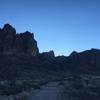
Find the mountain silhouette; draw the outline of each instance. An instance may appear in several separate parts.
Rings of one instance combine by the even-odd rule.
[[[54,52],[54,51],[39,53],[39,49],[37,45],[37,41],[34,38],[34,34],[30,32],[27,31],[23,33],[18,33],[17,35],[15,28],[14,29],[11,25],[7,24],[6,23],[2,29],[0,29],[0,62],[1,66],[4,64],[8,66],[10,66],[6,68],[10,68],[11,66],[7,63],[9,63],[15,66],[19,64],[19,62],[23,64],[24,66],[24,63],[28,63],[31,64],[32,68],[36,68],[34,67],[37,66],[41,69],[45,69],[49,71],[66,71],[82,73],[90,73],[99,74],[100,70],[100,60],[99,62],[100,56],[100,50],[98,49],[94,49],[88,50],[78,53],[74,51],[68,56],[59,56],[55,57]],[[12,68],[12,73],[16,68],[13,70]],[[2,68],[2,66],[1,68],[0,66],[1,70]],[[3,67],[5,69],[6,67]]]
[[[7,24],[6,23],[2,29],[0,27],[0,81],[9,81],[13,82],[17,80],[37,80],[37,79],[42,81],[46,80],[46,81],[50,80],[59,79],[64,76],[64,74],[70,73],[72,74],[79,75],[83,74],[94,75],[100,75],[100,50],[92,48],[91,50],[87,50],[79,53],[75,51],[73,52],[68,56],[55,56],[54,51],[39,53],[39,49],[37,45],[37,41],[34,38],[34,34],[28,31],[27,31],[23,33],[16,33],[16,30],[11,25]],[[6,87],[0,90],[3,90],[2,94],[10,95],[21,91],[22,88],[26,89],[26,85],[19,87],[21,88],[11,88],[11,86],[8,90],[4,91],[4,90]],[[31,87],[31,84],[30,86],[29,82],[27,86]],[[2,88],[1,83],[0,84],[0,88]],[[14,85],[16,87],[15,82]]]

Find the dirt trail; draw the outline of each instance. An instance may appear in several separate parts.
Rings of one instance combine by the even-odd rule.
[[[60,84],[59,86],[59,82],[51,82],[49,83],[41,88],[41,89],[33,91],[31,94],[31,96],[27,99],[30,100],[59,100],[60,96],[62,92],[63,88]]]

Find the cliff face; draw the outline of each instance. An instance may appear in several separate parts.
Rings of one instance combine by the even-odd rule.
[[[0,52],[6,54],[20,53],[24,53],[31,54],[35,56],[38,55],[39,51],[38,49],[36,39],[35,41],[33,33],[31,33],[27,31],[24,33],[16,34],[16,30],[10,25],[9,24],[5,24],[3,28],[4,29],[0,29]]]
[[[69,56],[68,57],[64,56],[55,57],[54,53],[53,51],[47,52],[39,53],[39,49],[38,49],[36,40],[34,38],[34,34],[27,31],[23,33],[17,34],[16,35],[16,30],[10,25],[9,24],[5,24],[3,28],[1,29],[0,30],[0,63],[3,62],[5,62],[2,64],[6,64],[8,61],[15,64],[16,63],[20,61],[22,63],[23,63],[25,59],[24,58],[22,55],[24,54],[24,56],[30,55],[34,55],[31,57],[35,57],[29,59],[26,57],[27,60],[25,61],[29,61],[29,64],[32,63],[32,66],[35,66],[36,65],[40,67],[39,68],[55,71],[55,70],[60,71],[68,71],[78,73],[95,73],[99,73],[100,71],[100,50],[96,49],[87,50],[83,52],[80,53],[74,52]],[[9,55],[11,54],[18,54],[21,58],[22,56],[23,60],[18,58],[14,56]],[[1,57],[2,54],[7,54],[5,57]],[[36,62],[35,65],[33,63],[36,59]],[[7,56],[6,58],[7,55],[9,56],[7,60],[6,61]],[[35,56],[39,55],[38,56],[38,57]]]

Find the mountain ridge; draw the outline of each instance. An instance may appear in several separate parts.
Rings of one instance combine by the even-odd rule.
[[[87,50],[79,53],[75,51],[73,52],[68,56],[55,56],[54,51],[50,50],[52,51],[47,52],[39,53],[39,49],[37,45],[37,41],[34,38],[34,34],[27,31],[23,33],[19,34],[16,34],[16,31],[11,25],[7,24],[3,26],[5,27],[1,29],[0,30],[0,90],[1,88],[0,93],[2,95],[9,95],[16,94],[22,91],[23,90],[25,90],[33,88],[40,88],[38,87],[42,85],[40,84],[44,84],[50,81],[60,80],[64,80],[64,78],[68,78],[71,73],[72,76],[77,75],[77,76],[84,75],[100,75],[100,50],[92,48],[91,50]],[[19,81],[20,83],[20,84],[18,83]]]
[[[77,73],[79,69],[79,72],[89,72],[94,70],[94,72],[97,71],[96,73],[100,70],[100,65],[99,61],[100,57],[100,50],[98,49],[92,48],[91,50],[87,50],[82,52],[78,52],[74,51],[68,56],[55,56],[54,51],[50,50],[52,51],[47,52],[39,53],[39,49],[37,45],[37,41],[34,38],[34,34],[28,31],[24,32],[25,33],[16,34],[16,30],[11,25],[7,24],[6,23],[2,29],[0,29],[0,51],[1,55],[5,54],[5,58],[7,56],[9,56],[9,60],[11,57],[13,58],[19,57],[23,58],[25,55],[28,61],[29,59],[33,65],[34,60],[38,62],[34,64],[38,66],[43,66],[49,70],[53,69],[60,70],[58,69],[65,70],[75,71],[75,69]],[[14,57],[13,56],[13,55],[17,55]],[[31,60],[28,58],[32,58]],[[11,61],[13,64],[14,62]],[[33,63],[32,61],[33,58]],[[12,56],[10,56],[11,54]],[[98,68],[99,70],[97,70]],[[16,63],[16,60],[15,62]],[[46,66],[48,67],[45,67]],[[74,67],[75,66],[77,67]]]

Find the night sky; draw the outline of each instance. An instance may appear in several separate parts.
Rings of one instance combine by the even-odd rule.
[[[29,30],[29,31],[34,33],[35,35],[35,37],[38,42],[38,46],[40,50],[40,52],[52,50],[54,50],[56,55],[68,55],[73,51],[78,51],[78,52],[89,49],[93,48],[97,48],[100,49],[100,0],[0,0],[0,27],[4,27],[2,26],[6,23],[8,23],[14,26],[16,29],[18,33],[25,32],[23,31]]]

